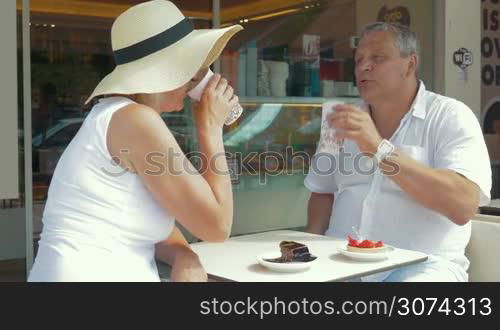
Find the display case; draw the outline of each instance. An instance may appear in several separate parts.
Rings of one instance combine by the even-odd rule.
[[[224,144],[233,165],[232,170],[238,170],[233,174],[234,208],[234,219],[232,235],[287,228],[300,228],[305,226],[307,221],[307,203],[310,193],[304,186],[303,182],[318,143],[320,131],[322,104],[328,101],[351,102],[360,99],[351,97],[335,98],[323,98],[285,97],[277,98],[255,97],[242,98],[241,103],[245,110],[242,116],[236,123],[225,129],[224,136]]]

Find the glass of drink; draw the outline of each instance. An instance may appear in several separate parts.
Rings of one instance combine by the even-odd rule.
[[[332,101],[322,104],[322,112],[321,125],[320,138],[317,152],[321,153],[325,153],[333,155],[337,155],[344,141],[336,139],[336,129],[330,125],[327,119],[331,114],[335,112],[335,107],[338,105],[343,103],[339,101]]]
[[[320,140],[318,146],[318,152],[334,155],[338,154],[340,149],[344,143],[344,139],[337,139],[336,137],[337,129],[331,126],[327,119],[331,114],[335,112],[335,107],[338,105],[351,105],[361,109],[363,103],[359,100],[352,100],[347,101],[339,100],[333,100],[328,102],[327,102],[322,105],[322,114],[321,125]]]
[[[188,92],[188,96],[192,99],[199,101],[207,84],[210,80],[214,74],[209,68],[206,74],[199,84],[192,89],[192,90]],[[236,121],[241,115],[243,111],[242,107],[239,103],[231,109],[229,114],[225,121],[225,125],[230,125]]]

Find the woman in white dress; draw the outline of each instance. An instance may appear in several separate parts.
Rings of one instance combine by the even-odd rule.
[[[93,108],[80,129],[63,154],[56,168],[50,187],[43,218],[44,225],[37,255],[28,281],[159,281],[155,258],[172,265],[171,281],[206,281],[207,276],[197,256],[191,249],[175,224],[175,219],[195,236],[206,241],[223,241],[229,236],[232,223],[233,205],[231,184],[224,152],[222,128],[224,122],[238,101],[227,81],[219,75],[213,76],[193,110],[201,153],[204,155],[201,168],[198,172],[186,158],[169,129],[161,118],[159,113],[181,111],[187,94],[205,74],[232,36],[243,28],[237,25],[222,29],[194,30],[191,22],[169,1],[153,0],[131,7],[115,20],[111,33],[116,68],[99,83],[87,102],[98,96],[100,100]]]

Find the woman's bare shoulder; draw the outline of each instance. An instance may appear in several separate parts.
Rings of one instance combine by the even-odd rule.
[[[112,119],[111,128],[115,128],[126,135],[143,134],[149,135],[151,133],[160,134],[158,133],[167,134],[168,130],[160,114],[152,108],[142,104],[132,103],[119,110],[114,114]]]
[[[137,125],[145,122],[156,121],[162,121],[159,113],[152,108],[148,106],[142,104],[136,103],[132,103],[127,105],[118,111],[113,115],[114,119],[121,121],[126,121],[130,125]]]
[[[109,148],[115,150],[119,149],[136,150],[138,153],[151,148],[157,148],[161,146],[166,146],[175,143],[175,139],[165,124],[159,113],[150,107],[140,104],[134,103],[126,106],[118,111],[114,114],[110,124],[107,141]]]

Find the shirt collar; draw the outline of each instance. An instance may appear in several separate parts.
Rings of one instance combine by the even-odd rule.
[[[423,120],[426,118],[427,111],[426,104],[425,96],[426,92],[426,89],[424,84],[423,81],[419,81],[419,85],[417,94],[414,100],[410,109],[412,116],[419,118]]]
[[[427,112],[425,96],[426,94],[426,88],[423,81],[419,80],[419,84],[417,93],[410,108],[411,115],[420,119],[425,120]],[[367,103],[363,102],[361,107],[364,111],[369,113],[371,112],[370,107]]]

